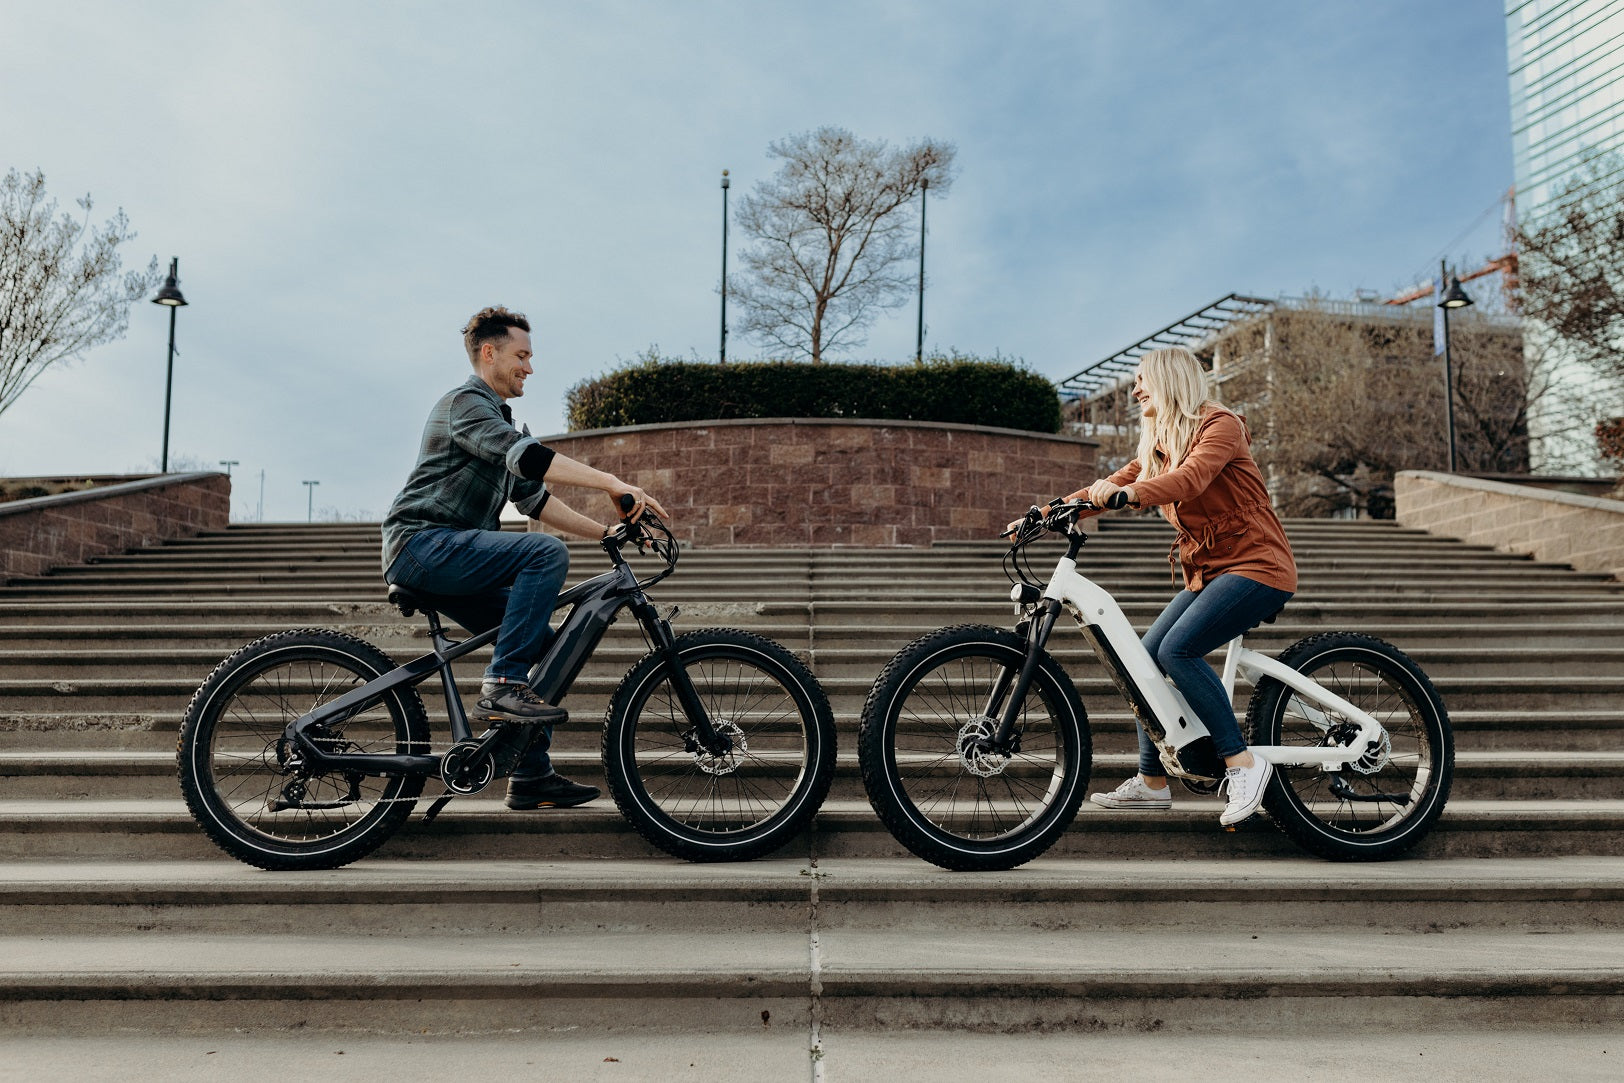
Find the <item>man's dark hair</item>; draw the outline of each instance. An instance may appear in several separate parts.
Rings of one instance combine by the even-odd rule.
[[[511,329],[515,328],[530,332],[531,325],[522,313],[513,312],[502,306],[490,306],[476,313],[468,322],[462,330],[465,345],[471,364],[477,364],[480,348],[485,342],[499,342],[506,339]]]

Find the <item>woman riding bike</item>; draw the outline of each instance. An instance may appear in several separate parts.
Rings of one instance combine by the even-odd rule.
[[[1156,506],[1179,533],[1168,557],[1181,568],[1185,587],[1168,605],[1143,637],[1144,646],[1182,693],[1212,737],[1215,752],[1225,761],[1227,802],[1219,823],[1228,826],[1244,821],[1258,809],[1274,769],[1270,763],[1251,756],[1226,691],[1204,656],[1279,611],[1297,588],[1293,553],[1249,448],[1250,436],[1243,418],[1207,397],[1207,378],[1191,351],[1176,346],[1145,353],[1133,382],[1133,396],[1141,407],[1142,427],[1136,457],[1119,470],[1067,496],[1105,507],[1113,494],[1124,490],[1130,506]],[[1171,793],[1156,747],[1140,728],[1138,773],[1110,792],[1091,794],[1091,802],[1112,809],[1170,809]]]

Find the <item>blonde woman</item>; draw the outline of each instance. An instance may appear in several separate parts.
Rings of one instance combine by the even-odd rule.
[[[1067,498],[1085,497],[1101,507],[1115,492],[1125,489],[1130,506],[1156,506],[1179,533],[1169,562],[1176,556],[1186,584],[1143,636],[1144,645],[1205,725],[1226,768],[1227,803],[1219,822],[1237,824],[1257,811],[1273,766],[1252,756],[1243,739],[1232,705],[1204,656],[1280,610],[1297,588],[1293,553],[1249,449],[1250,436],[1243,418],[1207,397],[1207,378],[1191,351],[1177,346],[1143,355],[1132,391],[1143,422],[1135,460]],[[1090,795],[1094,803],[1112,809],[1170,809],[1172,793],[1155,747],[1142,729],[1139,734],[1139,773],[1110,792]]]

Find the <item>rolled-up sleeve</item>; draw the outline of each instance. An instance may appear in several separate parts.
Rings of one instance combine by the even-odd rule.
[[[520,513],[531,519],[539,518],[540,513],[550,497],[550,492],[542,482],[521,479],[514,484],[511,495],[511,501]]]
[[[449,429],[452,440],[467,453],[492,464],[508,467],[514,447],[526,439],[504,418],[495,404],[485,396],[470,390],[456,396],[450,411]]]

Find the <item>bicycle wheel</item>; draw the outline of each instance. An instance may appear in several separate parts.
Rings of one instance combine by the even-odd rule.
[[[731,750],[712,756],[697,743],[662,654],[651,652],[630,671],[613,694],[606,715],[602,746],[608,787],[619,809],[642,837],[665,852],[692,861],[746,860],[774,851],[805,830],[827,795],[835,768],[836,736],[828,700],[811,672],[782,646],[758,635],[734,629],[702,629],[677,637],[675,644],[683,666],[714,726],[732,740]]]
[[[291,768],[283,730],[289,722],[396,667],[379,649],[352,636],[330,630],[304,629],[272,635],[248,644],[219,664],[191,699],[182,724],[177,751],[179,781],[191,813],[211,840],[240,861],[269,870],[334,868],[359,859],[388,839],[410,814],[425,780],[420,777],[372,777],[353,772],[311,775]],[[428,753],[428,721],[415,688],[400,685],[312,737],[333,752]]]
[[[1264,808],[1287,835],[1310,852],[1332,860],[1377,860],[1400,855],[1421,840],[1442,812],[1451,788],[1454,757],[1452,733],[1443,703],[1420,667],[1402,651],[1376,638],[1352,633],[1325,633],[1303,639],[1281,654],[1279,660],[1379,720],[1387,735],[1382,747],[1359,761],[1328,771],[1318,766],[1278,767],[1263,800]],[[1247,716],[1249,738],[1254,744],[1317,747],[1342,743],[1357,729],[1354,723],[1310,703],[1275,679],[1261,678],[1252,694]]]
[[[917,856],[945,868],[959,870],[1003,870],[1022,864],[1045,852],[1073,821],[1091,769],[1091,741],[1084,708],[1070,679],[1050,655],[1044,653],[1017,718],[1018,746],[1009,757],[976,751],[975,742],[994,733],[998,723],[985,713],[995,684],[1018,673],[1027,651],[1023,637],[995,627],[969,625],[945,628],[920,638],[897,654],[877,678],[862,712],[859,740],[861,774],[871,805],[895,838]]]

